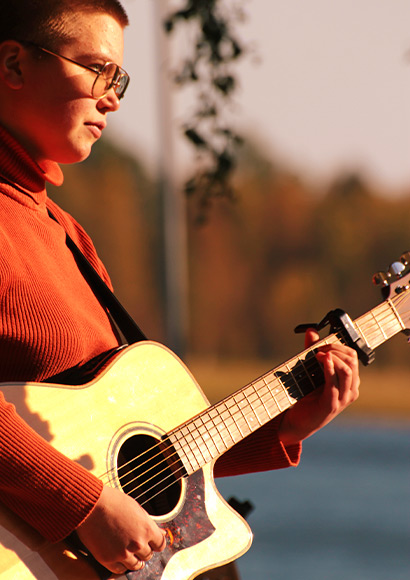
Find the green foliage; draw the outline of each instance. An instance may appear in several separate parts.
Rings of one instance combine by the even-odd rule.
[[[193,86],[197,89],[197,108],[192,117],[184,121],[184,135],[197,152],[201,163],[192,177],[187,181],[185,189],[187,195],[197,201],[198,215],[201,220],[206,216],[208,208],[213,199],[222,197],[233,198],[231,178],[236,164],[237,149],[243,140],[230,128],[224,119],[224,112],[234,93],[236,86],[236,79],[232,71],[232,66],[244,54],[244,49],[233,30],[235,22],[243,16],[238,7],[225,14],[220,0],[186,0],[185,7],[174,12],[165,20],[164,27],[168,33],[174,32],[179,24],[190,25],[195,31],[196,40],[191,54],[185,57],[175,77],[176,82],[180,87]]]

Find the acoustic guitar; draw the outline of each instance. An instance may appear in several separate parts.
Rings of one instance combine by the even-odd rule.
[[[219,494],[213,481],[213,464],[224,452],[291,406],[323,383],[323,371],[315,356],[317,346],[357,337],[367,353],[397,334],[409,329],[409,281],[399,272],[378,280],[390,290],[382,303],[354,321],[343,314],[344,327],[332,333],[313,347],[309,348],[212,406],[185,365],[167,348],[155,342],[142,342],[122,349],[93,380],[84,385],[72,386],[44,383],[25,383],[3,384],[1,388],[7,400],[14,403],[20,415],[59,451],[82,464],[110,485],[120,488],[140,503],[167,532],[167,546],[162,553],[155,553],[142,571],[125,573],[117,578],[124,580],[190,580],[202,572],[236,559],[250,547],[252,536],[249,526]],[[99,580],[111,578],[110,573],[97,564],[89,554],[63,542],[52,544],[3,506],[0,510],[0,580]]]

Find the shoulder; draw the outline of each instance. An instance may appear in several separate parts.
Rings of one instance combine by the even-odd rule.
[[[111,282],[105,267],[99,257],[95,247],[90,237],[82,226],[67,212],[59,206],[52,200],[48,197],[47,202],[47,208],[58,222],[64,229],[91,264],[107,284],[111,287]]]

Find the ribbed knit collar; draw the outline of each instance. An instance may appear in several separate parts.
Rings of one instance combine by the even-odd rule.
[[[30,196],[36,203],[40,203],[44,202],[46,197],[45,186],[46,181],[58,186],[63,183],[63,174],[58,164],[52,161],[47,161],[42,168],[35,162],[23,148],[4,128],[0,126],[0,179],[2,178],[7,182],[16,186],[22,191]]]

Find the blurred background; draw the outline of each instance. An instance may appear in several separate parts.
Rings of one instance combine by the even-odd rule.
[[[149,337],[165,343],[182,356],[213,403],[300,351],[304,340],[292,332],[297,323],[320,321],[329,310],[342,307],[354,319],[379,303],[382,294],[372,283],[373,273],[385,269],[410,247],[410,3],[406,0],[291,0],[219,0],[215,5],[231,23],[245,53],[231,66],[236,88],[222,112],[229,129],[243,136],[231,182],[235,198],[220,196],[207,206],[205,219],[198,223],[198,198],[185,196],[184,187],[200,165],[197,152],[184,136],[188,119],[198,105],[196,91],[176,84],[172,79],[195,43],[195,28],[183,24],[166,36],[162,24],[167,15],[190,4],[184,0],[122,0],[132,23],[127,31],[124,67],[133,79],[119,112],[111,119],[107,133],[84,164],[64,168],[65,182],[61,188],[50,188],[50,195],[76,218],[90,234],[113,280],[117,295]],[[255,535],[254,546],[237,564],[241,580],[296,579],[400,580],[409,577],[410,503],[410,355],[406,337],[401,334],[378,349],[375,363],[362,370],[361,399],[341,418],[307,442],[299,469],[218,481],[224,496],[236,495],[255,504],[249,519]]]

